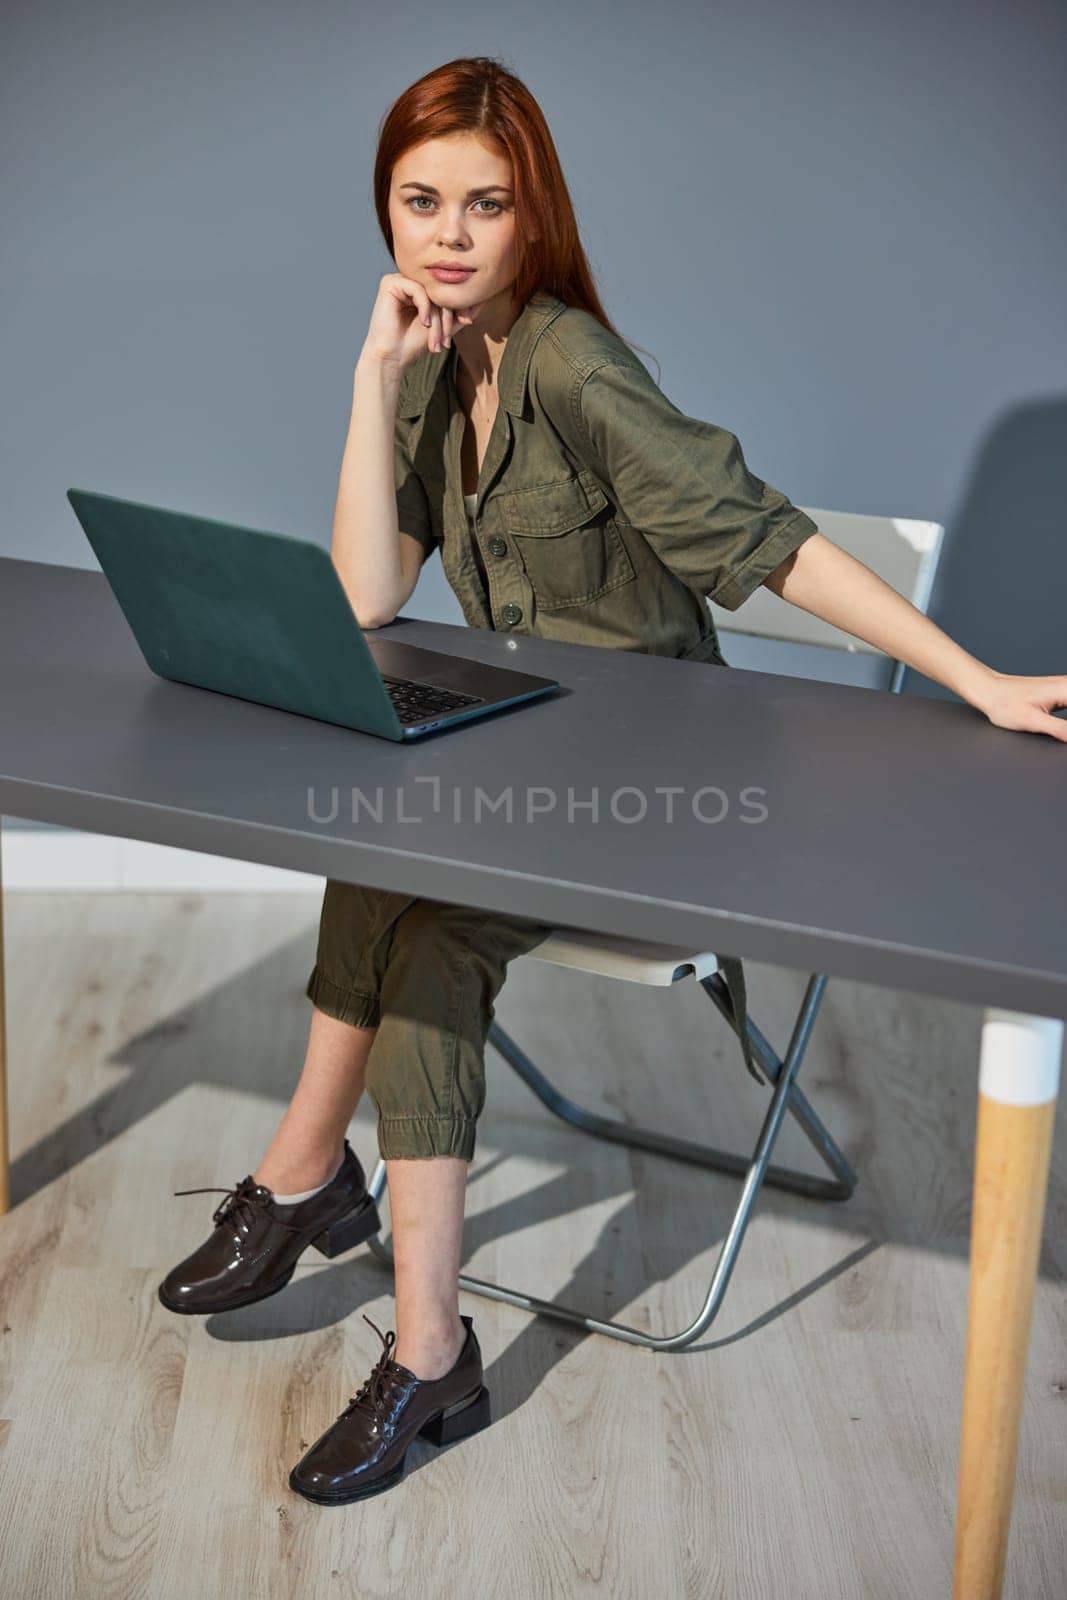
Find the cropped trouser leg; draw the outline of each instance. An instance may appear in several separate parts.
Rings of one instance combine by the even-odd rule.
[[[327,880],[321,917],[317,958],[305,992],[318,1008],[341,1020],[378,1029],[368,1058],[366,1088],[378,1114],[378,1148],[383,1159],[454,1155],[470,1162],[475,1150],[476,1125],[485,1104],[484,1047],[509,962],[534,948],[552,932],[552,925],[524,918]]]

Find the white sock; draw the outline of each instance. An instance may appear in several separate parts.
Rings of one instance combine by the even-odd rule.
[[[336,1178],[344,1162],[344,1153],[333,1175],[322,1184],[301,1193],[293,1194],[282,1194],[274,1193],[273,1198],[276,1203],[286,1205],[303,1202],[324,1188]]]

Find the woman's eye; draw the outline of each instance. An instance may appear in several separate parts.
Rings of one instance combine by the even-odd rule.
[[[420,212],[433,207],[432,197],[424,195],[417,195],[408,198],[405,203],[412,209]],[[476,204],[492,206],[497,212],[504,209],[502,205],[489,197],[480,197]],[[421,201],[427,201],[427,208],[417,203]],[[485,214],[495,214],[490,212]]]

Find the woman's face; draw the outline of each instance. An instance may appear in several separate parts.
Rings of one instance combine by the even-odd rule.
[[[422,284],[435,303],[458,311],[508,291],[515,279],[515,213],[510,160],[474,134],[457,134],[425,141],[409,150],[393,167],[389,201],[394,257],[399,273]],[[435,276],[431,268],[442,260],[469,269],[469,276],[451,281]]]

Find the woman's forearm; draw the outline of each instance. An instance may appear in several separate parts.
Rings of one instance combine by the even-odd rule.
[[[401,563],[394,470],[394,433],[400,374],[396,364],[360,357],[354,372],[351,419],[343,455],[332,530],[331,557],[361,627],[374,627],[392,618],[407,597]]]
[[[765,586],[787,601],[866,642],[974,703],[998,673],[962,648],[925,615],[863,563],[819,533],[813,534],[765,581]]]

